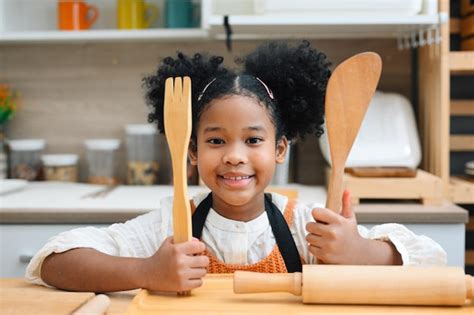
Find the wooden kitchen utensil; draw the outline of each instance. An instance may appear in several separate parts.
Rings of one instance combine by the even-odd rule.
[[[189,77],[179,78],[174,78],[174,86],[173,83],[173,78],[168,78],[165,83],[164,120],[165,133],[172,160],[173,182],[174,189],[173,200],[173,219],[174,243],[180,243],[192,240],[192,234],[191,213],[189,201],[187,194],[187,178],[186,174],[187,160],[187,153],[190,139],[192,122],[191,109],[191,81]]]
[[[164,111],[164,123],[166,139],[170,150],[172,163],[174,193],[173,196],[173,239],[174,243],[180,243],[192,240],[192,226],[190,204],[187,195],[187,153],[190,139],[192,123],[191,104],[191,81],[189,77],[179,78],[181,77],[166,79],[165,84]],[[187,292],[184,295],[191,293]]]
[[[346,60],[336,67],[330,78],[327,86],[325,102],[325,112],[326,126],[331,158],[332,170],[329,179],[326,207],[338,213],[341,211],[341,201],[343,189],[342,184],[345,164],[371,99],[374,93],[380,77],[382,64],[380,56],[372,52],[365,52],[356,55]]]
[[[370,304],[393,305],[464,305],[467,299],[474,299],[474,278],[469,275],[465,275],[463,269],[456,267],[418,267],[396,266],[353,266],[331,265],[303,265],[303,273],[274,274],[239,271],[234,272],[234,293],[286,292],[303,296],[303,303],[336,304]]]
[[[101,294],[95,295],[92,299],[85,303],[72,313],[72,315],[101,315],[105,314],[110,304],[110,299],[107,295]]]

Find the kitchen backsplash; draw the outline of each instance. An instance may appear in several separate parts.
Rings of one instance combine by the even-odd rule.
[[[234,58],[252,50],[259,41],[234,41],[232,53],[227,52],[223,41],[184,42],[145,42],[66,44],[21,44],[1,45],[0,50],[0,82],[7,83],[20,92],[20,109],[7,126],[6,134],[9,139],[28,138],[43,138],[47,141],[45,153],[75,153],[80,155],[79,169],[81,182],[85,180],[85,153],[84,140],[92,138],[118,138],[124,140],[126,124],[137,123],[146,123],[148,110],[144,104],[144,92],[141,85],[141,77],[154,71],[160,58],[174,53],[178,49],[184,52],[207,51],[223,55],[227,64],[232,64]],[[371,50],[378,52],[383,57],[383,70],[379,90],[401,93],[411,99],[411,54],[408,50],[398,51],[396,45],[396,40],[324,40],[314,41],[313,45],[326,53],[335,66],[349,56],[362,51]],[[321,185],[324,181],[323,170],[325,163],[320,151],[317,139],[313,136],[297,143],[294,148],[290,171],[290,180],[302,184]],[[125,179],[126,164],[123,141],[119,152],[121,169],[121,178]],[[161,168],[166,172],[160,175],[159,183],[167,183],[169,179],[169,170]],[[161,140],[160,147],[162,152],[166,150],[166,144]]]

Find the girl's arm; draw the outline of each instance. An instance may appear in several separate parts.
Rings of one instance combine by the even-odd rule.
[[[349,193],[345,192],[343,198],[343,209],[341,214],[337,214],[326,208],[316,208],[311,211],[314,220],[306,225],[307,235],[306,240],[309,244],[309,252],[320,261],[325,263],[342,264],[399,265],[441,265],[446,264],[446,253],[437,243],[425,236],[418,236],[402,225],[396,224],[385,224],[373,227],[370,231],[363,227],[357,225],[350,201]]]
[[[140,266],[143,262],[144,258],[131,258],[111,256],[90,248],[77,248],[61,253],[54,253],[48,256],[44,261],[41,268],[41,277],[47,284],[61,289],[73,291],[82,291],[103,292],[135,289],[141,287],[142,279],[141,270]]]
[[[159,291],[184,291],[196,288],[203,284],[201,279],[206,273],[206,268],[209,262],[207,256],[193,256],[202,253],[205,244],[196,240],[176,245],[172,243],[172,238],[168,238],[153,256],[146,258],[135,258],[111,256],[90,248],[83,248],[73,249],[59,254],[55,253],[48,256],[44,261],[41,268],[41,277],[49,285],[62,289],[74,291],[84,291],[103,292],[118,291],[142,288]]]

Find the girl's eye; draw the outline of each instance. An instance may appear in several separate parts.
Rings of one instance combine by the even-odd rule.
[[[219,145],[224,143],[224,141],[222,139],[215,138],[207,140],[208,143],[215,145]]]
[[[250,144],[258,144],[263,141],[263,139],[254,137],[250,137],[252,138],[247,139],[247,143]]]

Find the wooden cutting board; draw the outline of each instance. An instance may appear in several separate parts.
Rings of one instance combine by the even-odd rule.
[[[270,314],[274,315],[303,314],[374,314],[422,314],[431,315],[442,314],[446,315],[455,314],[473,314],[474,305],[459,307],[424,307],[402,306],[378,306],[344,305],[306,305],[301,302],[301,297],[285,293],[263,293],[240,295],[233,293],[233,276],[229,274],[213,274],[205,276],[203,286],[193,290],[191,296],[179,297],[174,294],[166,294],[150,293],[144,289],[139,292],[130,305],[126,314],[131,315],[165,314],[169,315],[178,314]]]
[[[39,286],[30,284],[24,280],[14,279],[2,279],[0,282],[0,314],[5,315],[33,314],[37,315],[66,314],[70,314],[81,305],[96,295],[94,293],[86,292],[68,292]]]

